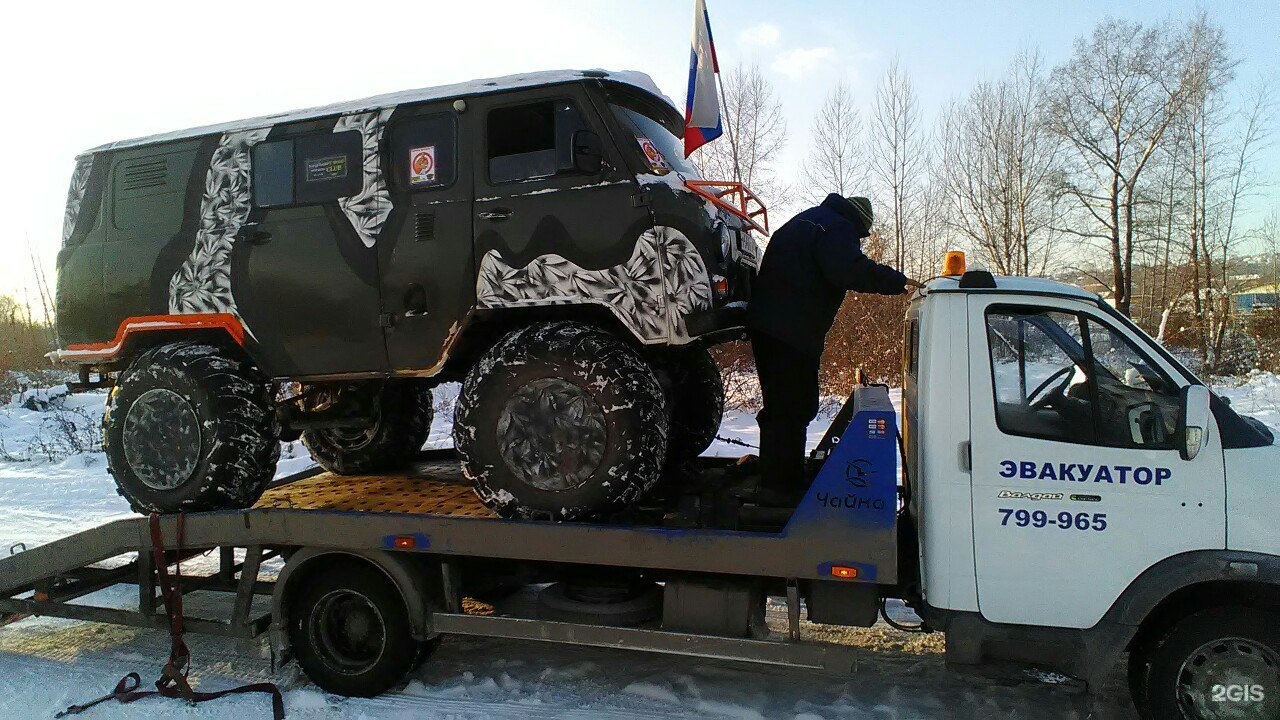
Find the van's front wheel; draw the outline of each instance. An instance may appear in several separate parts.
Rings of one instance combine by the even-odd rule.
[[[566,520],[605,516],[626,508],[657,482],[665,458],[668,426],[662,388],[645,360],[623,340],[595,327],[575,322],[558,322],[518,329],[508,334],[477,362],[464,382],[456,408],[454,440],[466,474],[484,503],[505,517]]]

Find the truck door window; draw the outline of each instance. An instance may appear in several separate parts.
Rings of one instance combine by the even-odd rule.
[[[1174,448],[1173,439],[1181,406],[1179,389],[1121,333],[1091,317],[1087,321],[1090,348],[1097,391],[1097,431],[1101,444],[1154,449]]]
[[[1047,309],[992,309],[987,316],[987,330],[994,390],[997,423],[1005,434],[1022,435],[1078,443],[1093,443],[1095,439],[1091,393],[1088,384],[1080,318],[1074,314]]]
[[[549,177],[565,172],[573,172],[572,138],[574,132],[589,127],[578,110],[569,100],[555,100],[494,109],[489,112],[487,120],[487,137],[489,176],[493,183],[511,182]]]

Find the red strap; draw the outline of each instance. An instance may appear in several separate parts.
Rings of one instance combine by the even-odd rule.
[[[169,575],[159,514],[152,513],[149,518],[152,558],[157,581],[170,626],[171,644],[170,655],[159,679],[155,683],[156,691],[139,691],[141,677],[133,671],[122,678],[111,693],[85,704],[71,706],[56,716],[60,718],[81,713],[112,698],[123,705],[145,697],[158,696],[184,700],[191,705],[232,695],[248,693],[268,693],[272,695],[273,720],[284,720],[285,713],[282,695],[278,687],[271,682],[255,683],[216,692],[197,692],[189,685],[190,652],[184,641],[183,606],[182,602],[180,562],[175,562],[173,576]],[[177,517],[177,549],[180,554],[184,542],[185,514],[179,513]]]

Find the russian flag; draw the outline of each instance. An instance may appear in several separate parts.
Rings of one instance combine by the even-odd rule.
[[[707,9],[704,0],[697,0],[696,4],[687,95],[684,142],[684,150],[686,159],[699,147],[721,136],[722,127],[716,81],[718,66]]]

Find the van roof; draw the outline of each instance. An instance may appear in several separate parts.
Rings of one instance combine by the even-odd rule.
[[[613,81],[629,85],[663,99],[674,108],[674,103],[662,93],[648,74],[636,71],[609,71],[594,69],[590,70],[559,70],[524,73],[495,78],[479,79],[447,85],[394,92],[361,99],[181,130],[109,143],[85,151],[82,155],[236,131],[263,128],[278,124],[367,111],[408,103],[481,95],[507,90],[581,81],[585,79]]]

